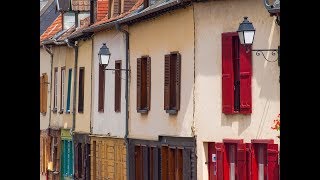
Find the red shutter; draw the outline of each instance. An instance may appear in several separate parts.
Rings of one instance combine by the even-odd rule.
[[[180,100],[181,84],[181,54],[179,53],[177,53],[176,60],[176,75],[175,79],[176,84],[175,91],[176,91],[175,96],[176,100],[175,101],[176,105],[175,103],[175,110],[180,110]]]
[[[252,153],[251,148],[252,147],[251,143],[246,143],[246,174],[247,180],[251,180],[251,169],[252,167],[251,162],[252,158],[251,151]]]
[[[246,144],[243,143],[239,144],[241,143],[237,144],[237,178],[238,176],[237,180],[247,180],[246,175]]]
[[[253,145],[252,143],[251,148],[251,180],[258,180],[258,147],[257,149],[258,145]]]
[[[268,144],[267,152],[267,156],[268,172],[268,180],[279,180],[279,169],[278,156],[279,154],[278,149],[278,145],[276,144]]]
[[[215,149],[215,143],[213,142],[209,142],[208,145],[208,170],[209,180],[215,180],[216,173],[215,170],[216,172],[215,165],[216,167],[216,162],[213,161],[213,159],[212,155],[215,154],[216,154]]]
[[[164,76],[164,110],[168,110],[170,109],[169,105],[170,101],[170,55],[168,54],[169,55],[165,55],[165,59]]]
[[[224,144],[222,143],[215,143],[216,152],[217,156],[217,180],[224,180],[224,153],[225,149],[224,148]]]
[[[137,111],[140,110],[141,110],[141,86],[142,88],[141,83],[141,58],[137,58],[137,91],[136,89],[137,93]]]
[[[240,45],[240,113],[245,114],[251,114],[252,110],[252,91],[251,86],[252,68],[252,59],[251,46],[249,52],[246,52],[246,48],[242,45]]]
[[[147,100],[146,109],[149,110],[150,110],[151,93],[151,58],[149,57],[147,57],[147,81],[146,85],[147,91]]]
[[[234,33],[223,33],[222,36],[222,112],[225,114],[232,114],[234,111],[234,78],[233,72],[232,51],[232,35],[234,35]]]

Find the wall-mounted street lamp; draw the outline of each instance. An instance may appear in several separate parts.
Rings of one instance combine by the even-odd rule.
[[[249,46],[253,44],[254,37],[255,33],[255,30],[252,23],[248,21],[248,17],[244,17],[244,19],[242,23],[241,22],[237,31],[239,36],[240,42],[240,43],[246,47],[248,53],[249,51]],[[259,56],[262,54],[265,60],[269,61],[270,62],[274,62],[278,60],[278,64],[280,67],[280,46],[278,46],[278,49],[252,49],[252,51],[256,52],[256,55]],[[268,60],[265,55],[264,52],[271,52],[272,57],[277,55],[277,58],[274,60]]]
[[[108,66],[111,55],[111,54],[108,47],[107,48],[106,43],[103,43],[102,47],[100,49],[98,54],[99,60],[99,64],[103,66],[105,69],[103,70],[122,70],[129,71],[126,69],[106,69],[107,65]]]

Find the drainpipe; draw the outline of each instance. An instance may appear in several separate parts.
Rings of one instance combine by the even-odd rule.
[[[53,54],[52,50],[50,50],[47,46],[43,44],[42,47],[43,45],[43,47],[50,55],[51,60],[50,61],[51,66],[50,70],[51,68],[50,72],[51,70],[50,75],[50,96],[49,111],[49,127],[47,128],[50,128],[51,118],[51,103],[52,97],[51,99],[52,91],[52,74],[53,70],[52,72],[53,66]]]
[[[126,64],[125,79],[126,83],[125,90],[126,110],[125,123],[125,133],[126,151],[126,169],[127,179],[129,179],[129,145],[128,138],[129,132],[128,128],[129,108],[128,110],[129,105],[128,100],[129,102],[128,95],[128,89],[129,83],[128,79],[129,63],[129,32],[125,30],[120,27],[119,22],[116,22],[115,26],[117,30],[125,34],[126,44]]]

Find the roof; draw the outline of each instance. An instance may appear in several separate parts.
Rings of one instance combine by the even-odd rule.
[[[57,33],[62,30],[62,15],[60,14],[54,21],[46,30],[40,37],[40,42],[44,40],[52,37]]]
[[[90,1],[88,0],[72,0],[72,10],[77,11],[90,11]]]
[[[47,28],[51,25],[54,20],[58,17],[59,13],[57,12],[56,11],[56,2],[55,4],[54,0],[48,0],[46,5],[40,10],[40,35],[42,35]]]
[[[97,32],[105,29],[106,27],[104,26],[112,25],[109,23],[113,22],[111,23],[113,24],[115,21],[128,15],[131,13],[135,12],[143,3],[144,0],[138,0],[135,4],[130,10],[119,15],[108,19],[108,17],[107,16],[102,19],[99,21],[95,23],[89,27],[83,30],[83,32]]]
[[[119,21],[120,24],[130,24],[138,21],[156,16],[164,12],[182,7],[189,4],[192,1],[190,0],[156,0],[153,4],[146,8],[139,11],[137,11],[125,17],[120,20]]]

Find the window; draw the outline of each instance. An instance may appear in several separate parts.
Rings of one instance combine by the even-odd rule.
[[[66,177],[74,175],[73,174],[73,145],[72,141],[68,140],[62,140],[63,151],[62,158],[63,156],[62,163],[62,176]]]
[[[117,60],[116,62],[115,60],[115,70],[116,68],[115,73],[115,98],[114,111],[116,112],[120,112],[121,110],[121,69],[120,71],[121,67],[121,60]]]
[[[70,68],[68,74],[68,84],[67,97],[66,112],[66,113],[70,113],[70,103],[71,89],[72,75],[72,68]]]
[[[109,7],[108,5],[109,9],[108,14],[108,18],[114,17],[120,14],[121,12],[121,0],[110,0],[109,3]]]
[[[75,13],[73,12],[66,12],[64,13],[63,14],[63,29],[65,30],[71,28],[74,24],[75,26]]]
[[[84,67],[81,67],[79,73],[79,88],[78,103],[78,111],[79,113],[83,113],[84,109],[84,69],[85,71]]]
[[[180,82],[181,76],[181,57],[180,53],[174,52],[171,53],[166,55],[165,54],[165,58],[164,79],[164,109],[167,113],[172,114],[176,114],[177,112],[180,108],[180,86],[181,86]]]
[[[46,73],[43,73],[41,77],[40,78],[40,112],[45,114],[47,111],[47,101],[48,85],[48,77]]]
[[[53,162],[53,171],[58,171],[56,172],[60,171],[60,151],[58,151],[58,146],[60,149],[60,144],[57,137],[52,137],[52,142],[51,146],[53,146],[53,152],[52,156]]]
[[[58,70],[57,66],[54,70],[54,99],[53,112],[57,112],[57,101],[58,97],[57,97],[58,81]]]
[[[233,142],[215,143],[216,157],[216,162],[213,162],[216,170],[216,174],[214,171],[209,171],[210,177],[216,177],[217,180],[237,180],[235,179],[248,180],[252,179],[259,180],[279,180],[278,148],[278,144],[273,144],[273,142],[263,143],[245,143],[244,144],[242,140],[237,142],[235,141]]]
[[[137,59],[137,112],[143,113],[148,112],[149,109],[150,111],[151,88],[151,59],[149,56],[145,56]]]
[[[62,67],[61,70],[61,87],[60,102],[60,113],[63,113],[65,104],[64,105],[65,94],[65,90],[64,92],[65,86],[65,67]]]
[[[161,175],[161,179],[170,179],[182,180],[183,178],[183,162],[182,149],[177,149],[179,148],[175,147],[162,146],[161,151],[161,171],[162,169]]]
[[[104,101],[105,95],[104,97],[105,93],[105,74],[104,67],[101,65],[99,65],[99,87],[98,92],[99,90],[98,95],[98,112],[104,112]]]
[[[246,48],[240,44],[238,35],[235,31],[235,33],[223,33],[222,36],[222,112],[225,114],[231,114],[238,113],[247,114],[251,114],[252,110],[251,80],[252,72],[252,67],[251,52],[246,52]],[[251,49],[248,50],[251,51]]]
[[[78,27],[84,26],[83,25],[84,20],[83,22],[83,20],[88,17],[90,16],[90,12],[82,12],[84,11],[78,13]]]

